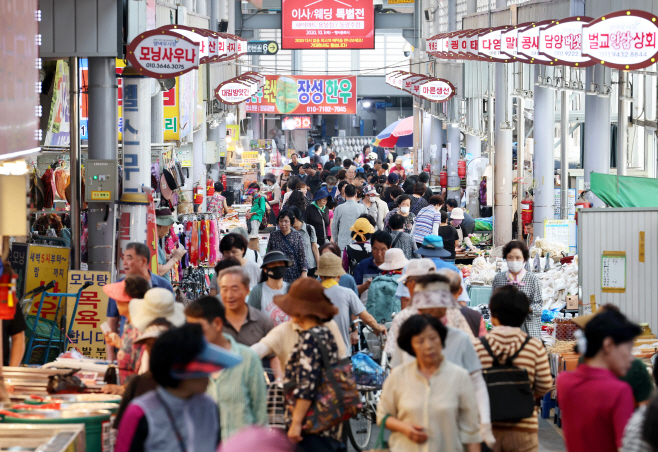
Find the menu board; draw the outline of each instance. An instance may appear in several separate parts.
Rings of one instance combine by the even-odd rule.
[[[601,282],[602,292],[613,293],[625,293],[626,281],[626,252],[622,251],[605,251],[602,253],[601,264]]]

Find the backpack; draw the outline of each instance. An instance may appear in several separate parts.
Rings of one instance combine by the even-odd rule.
[[[501,364],[493,352],[486,338],[479,338],[487,353],[493,358],[493,366],[482,370],[482,373],[487,386],[490,402],[492,422],[516,422],[532,416],[535,408],[535,402],[532,387],[528,375],[527,370],[513,365],[514,360],[529,341],[531,336],[527,336],[524,342],[514,355],[508,357],[505,364]]]
[[[361,250],[357,250],[353,248],[350,244],[345,248],[349,261],[349,274],[354,275],[355,268],[361,261],[368,258],[372,256],[372,253],[366,250],[364,244],[355,244],[361,247]]]
[[[380,324],[386,323],[392,321],[392,314],[401,311],[401,306],[400,301],[395,295],[398,288],[398,280],[401,275],[381,275],[373,279],[369,287],[367,296],[366,309],[375,319]]]

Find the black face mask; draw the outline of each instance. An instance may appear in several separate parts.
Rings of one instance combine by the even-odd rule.
[[[282,279],[285,275],[287,271],[287,267],[283,266],[277,266],[279,267],[275,267],[266,269],[266,274],[267,274],[269,278],[276,279]]]

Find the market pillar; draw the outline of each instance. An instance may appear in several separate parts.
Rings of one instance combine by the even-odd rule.
[[[457,123],[453,122],[447,126],[447,139],[448,149],[447,162],[448,184],[448,189],[446,199],[454,199],[460,202],[460,195],[461,191],[460,186],[460,181],[458,173],[458,162],[460,155],[461,148],[460,141],[460,131]]]
[[[512,239],[512,226],[513,218],[512,197],[513,161],[511,117],[511,99],[509,95],[506,65],[502,63],[495,63],[495,112],[494,110],[496,131],[494,165],[494,246],[501,246]]]
[[[205,119],[201,124],[199,129],[194,133],[192,145],[193,153],[192,171],[193,175],[192,183],[194,195],[197,195],[199,190],[202,195],[201,203],[199,205],[195,200],[195,206],[198,212],[205,212],[206,200],[206,168],[204,155],[205,155],[207,127]],[[204,103],[204,112],[205,110],[205,101]]]
[[[117,160],[117,97],[116,58],[89,58],[88,80],[89,136],[88,158],[94,160]],[[116,203],[90,202],[88,206],[88,269],[94,271],[106,271],[111,272],[114,261],[115,227]],[[118,181],[112,181],[116,191],[118,188]]]
[[[610,96],[604,97],[599,97],[595,88],[592,84],[598,85],[598,92],[602,92],[606,78],[610,77],[610,69],[596,66],[587,68],[585,89],[588,90],[585,99],[584,149],[584,190],[590,190],[590,182],[591,172],[610,174],[611,125]],[[593,207],[605,207],[605,203],[589,191],[586,198],[593,203]]]
[[[430,145],[429,159],[431,168],[430,179],[430,185],[437,186],[439,185],[439,174],[442,169],[442,147],[444,143],[443,136],[442,121],[432,115],[431,120]]]
[[[619,75],[618,78],[619,82],[618,89],[618,109],[616,161],[617,175],[627,176],[628,146],[627,148],[628,124],[628,109],[626,97],[627,97],[628,71],[618,70]]]
[[[126,245],[130,242],[147,243],[147,209],[148,205],[143,190],[144,186],[150,189],[151,175],[150,171],[151,165],[151,79],[138,74],[136,70],[130,66],[126,66],[123,72],[123,162],[124,166],[123,179],[123,193],[121,199],[121,210],[119,226],[119,250],[118,271],[119,275],[123,274],[122,256]]]
[[[467,164],[467,208],[471,216],[475,217],[479,217],[479,178],[472,175],[468,170],[469,161]],[[466,137],[466,153],[472,155],[474,159],[481,157],[481,145],[482,147],[481,139],[477,136],[468,134]]]
[[[159,89],[158,93],[151,97],[151,143],[164,143],[164,114],[163,91]],[[152,82],[157,88],[157,81],[153,80]]]
[[[554,188],[554,140],[555,118],[555,91],[545,87],[534,85],[534,180],[535,178],[533,225],[533,237],[544,237],[543,224],[545,219],[554,220],[555,199]]]

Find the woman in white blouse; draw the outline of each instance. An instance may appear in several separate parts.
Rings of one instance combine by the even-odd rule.
[[[413,362],[394,368],[384,384],[380,402],[377,411],[378,425],[383,423],[392,432],[389,440],[390,450],[396,452],[474,452],[480,451],[479,419],[474,389],[466,370],[444,359],[442,352],[447,332],[446,327],[437,319],[428,315],[413,315],[401,326],[398,337],[398,346],[417,358]]]

